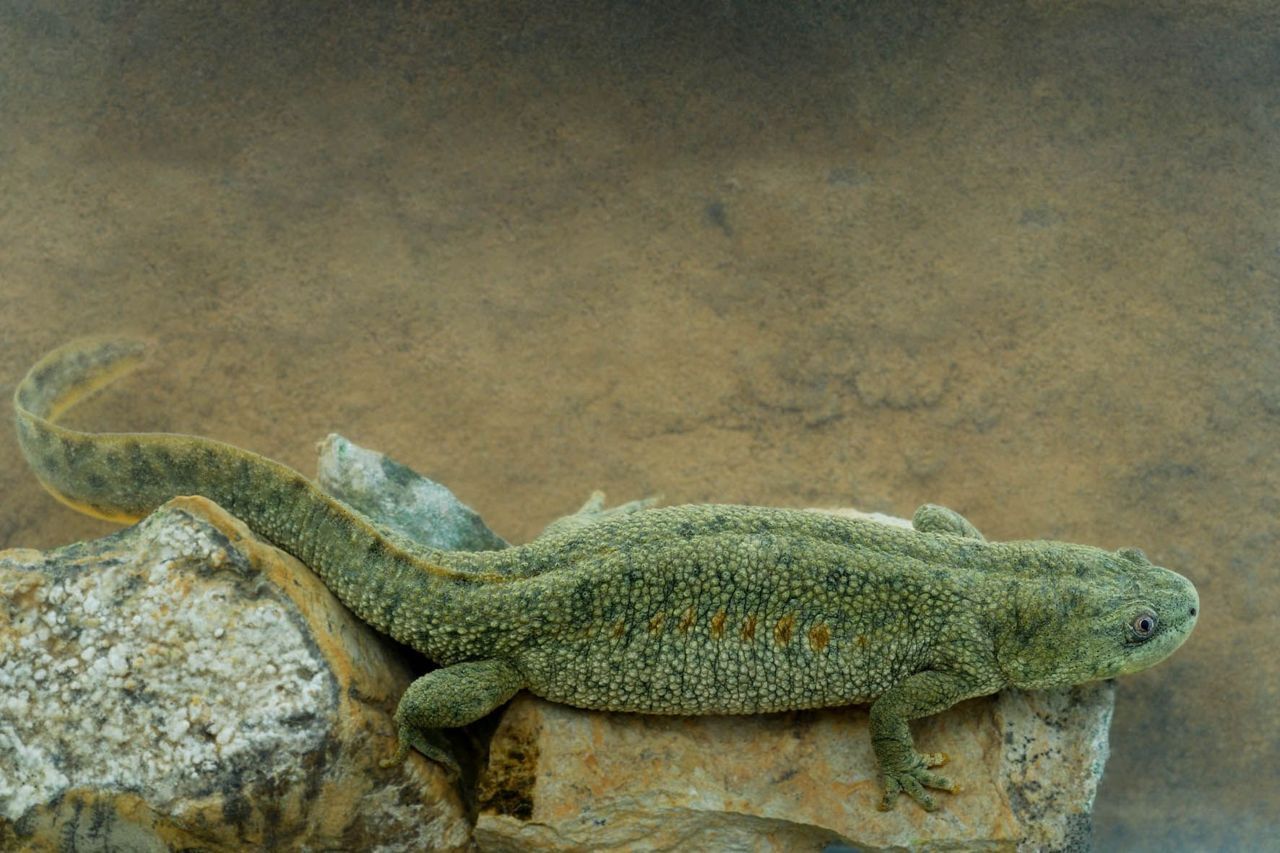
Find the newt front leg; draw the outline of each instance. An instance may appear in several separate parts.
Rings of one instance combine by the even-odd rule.
[[[870,726],[872,741],[884,788],[884,795],[879,807],[882,811],[893,809],[899,793],[904,791],[928,811],[936,810],[935,800],[924,788],[933,788],[955,793],[959,788],[947,778],[930,772],[928,768],[946,763],[946,754],[920,754],[915,750],[908,724],[909,720],[941,712],[962,699],[974,694],[965,681],[953,675],[931,671],[926,671],[910,676],[883,694],[870,708]]]

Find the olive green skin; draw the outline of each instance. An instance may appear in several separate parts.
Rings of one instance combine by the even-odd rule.
[[[410,685],[397,712],[401,740],[392,761],[402,760],[411,746],[452,768],[457,765],[433,738],[433,730],[470,723],[522,690],[579,707],[664,714],[735,714],[870,702],[872,738],[885,787],[884,808],[903,790],[928,809],[935,806],[925,787],[951,789],[951,783],[927,770],[943,757],[915,753],[906,721],[1009,686],[1035,689],[1070,685],[1141,670],[1165,658],[1185,640],[1198,618],[1198,596],[1190,582],[1130,549],[1118,552],[1049,541],[991,543],[957,513],[927,504],[916,513],[913,530],[806,511],[740,506],[697,505],[572,517],[527,545],[482,553],[437,551],[399,537],[335,499],[293,469],[230,445],[187,435],[78,432],[54,424],[57,413],[138,364],[145,347],[133,341],[91,339],[60,348],[33,367],[14,395],[22,451],[49,492],[80,510],[121,521],[138,518],[176,495],[200,494],[221,504],[263,536],[308,564],[359,618],[443,665]]]

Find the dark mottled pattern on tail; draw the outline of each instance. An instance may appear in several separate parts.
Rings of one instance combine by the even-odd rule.
[[[138,341],[90,340],[73,343],[50,354],[33,367],[14,394],[19,445],[37,476],[54,496],[80,511],[117,521],[135,521],[176,495],[202,495],[220,504],[259,533],[312,567],[333,591],[367,623],[444,660],[463,652],[450,642],[442,646],[427,614],[438,613],[447,620],[444,601],[461,603],[469,589],[488,576],[482,563],[473,555],[422,548],[379,531],[365,517],[320,490],[312,481],[286,466],[237,447],[194,436],[157,433],[92,433],[68,429],[53,422],[58,413],[140,365],[146,347]]]

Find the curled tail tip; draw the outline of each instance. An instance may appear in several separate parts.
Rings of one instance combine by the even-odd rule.
[[[43,383],[56,378],[68,378],[96,373],[123,360],[142,358],[154,348],[154,342],[148,338],[116,335],[97,335],[77,338],[49,351],[36,362],[28,372],[22,384]]]
[[[14,403],[19,413],[26,413],[52,419],[62,410],[139,366],[154,347],[153,342],[145,338],[114,335],[103,335],[76,339],[49,352],[31,368],[15,390]]]

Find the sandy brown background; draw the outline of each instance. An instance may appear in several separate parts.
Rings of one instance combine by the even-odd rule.
[[[908,515],[923,500],[953,505],[993,538],[1055,537],[1113,547],[1136,545],[1199,584],[1204,617],[1187,646],[1162,667],[1123,681],[1096,823],[1099,849],[1258,849],[1280,831],[1280,732],[1276,560],[1280,536],[1280,24],[1272,3],[639,3],[445,3],[352,12],[339,4],[0,3],[0,392],[6,394],[40,353],[79,334],[122,331],[150,334],[164,346],[161,365],[78,414],[79,423],[206,433],[313,470],[313,442],[336,429],[448,483],[505,535],[521,539],[601,486],[618,500],[659,492],[669,500],[856,506]],[[9,430],[0,432],[0,546],[50,546],[112,529],[57,507],[26,474]]]

